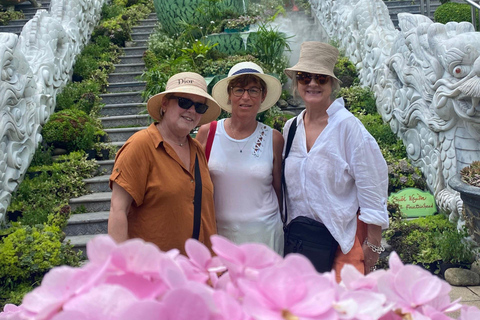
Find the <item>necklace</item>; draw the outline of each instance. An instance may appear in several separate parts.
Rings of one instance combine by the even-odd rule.
[[[238,144],[239,144],[239,140],[237,139],[236,138],[232,127],[231,122],[230,120],[229,125],[230,129],[232,133],[233,138],[238,141],[235,142],[236,147],[239,148],[239,152],[242,153],[244,149],[250,140],[253,135],[253,133],[251,134],[241,148],[240,148]]]

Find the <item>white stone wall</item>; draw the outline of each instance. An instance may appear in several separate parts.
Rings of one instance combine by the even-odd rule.
[[[11,196],[21,182],[41,138],[40,132],[42,127],[54,111],[56,95],[66,84],[70,80],[75,59],[89,40],[94,27],[100,19],[101,9],[106,0],[51,0],[51,11],[39,10],[36,14],[24,27],[20,36],[10,33],[0,33],[0,222],[4,220]]]
[[[448,186],[448,180],[462,168],[474,160],[480,160],[480,109],[478,105],[480,98],[480,33],[476,32],[470,23],[449,23],[445,25],[433,22],[424,15],[398,14],[400,30],[395,29],[390,19],[386,5],[380,0],[310,0],[314,14],[331,39],[339,40],[342,48],[358,68],[362,85],[370,87],[375,93],[379,113],[406,146],[409,158],[421,169],[427,179],[428,186],[435,196],[439,209],[450,214],[451,220],[456,220],[461,212],[462,204],[458,194]]]

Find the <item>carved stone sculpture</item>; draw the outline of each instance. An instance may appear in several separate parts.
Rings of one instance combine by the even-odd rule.
[[[21,182],[34,154],[36,148],[41,140],[41,128],[54,111],[56,95],[70,80],[76,55],[80,53],[83,47],[87,43],[93,29],[100,19],[101,8],[105,0],[51,0],[51,12],[39,9],[33,19],[27,22],[19,36],[8,33],[0,33],[0,175],[0,222],[4,221],[6,211],[12,194]]]

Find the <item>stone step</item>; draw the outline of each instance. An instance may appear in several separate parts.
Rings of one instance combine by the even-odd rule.
[[[123,48],[124,54],[124,56],[134,56],[143,55],[143,54],[147,49],[146,45],[142,47],[127,47]]]
[[[128,63],[116,64],[114,65],[115,69],[115,73],[136,72],[143,72],[145,69],[145,64],[143,61],[139,63],[134,63],[126,64]]]
[[[156,17],[154,18],[142,19],[144,20],[140,21],[138,26],[145,27],[151,27],[152,29],[155,28],[158,23],[158,19]]]
[[[81,252],[85,259],[86,255],[86,244],[97,235],[79,235],[77,236],[68,236],[65,238],[65,242],[70,243],[73,247],[74,250]]]
[[[13,33],[19,35],[20,35],[21,31],[22,31],[24,26],[23,25],[19,26],[14,25],[14,26],[7,25],[5,26],[0,26],[0,33]]]
[[[102,100],[102,103],[107,104],[121,104],[138,103],[142,103],[143,101],[142,94],[141,90],[136,92],[127,92],[113,93],[101,94],[99,95]]]
[[[104,129],[104,130],[107,134],[112,144],[114,144],[117,142],[123,142],[127,140],[135,133],[143,129],[145,129],[148,127],[129,127],[125,128],[112,128]]]
[[[122,102],[114,104],[108,104],[103,107],[99,113],[103,116],[117,116],[128,115],[143,114],[147,114],[146,103],[141,102],[133,103],[120,103]]]
[[[121,56],[120,59],[120,64],[135,64],[144,63],[143,57],[143,53],[139,55],[125,56]]]
[[[137,82],[141,80],[139,79],[143,72],[142,71],[140,72],[127,72],[123,73],[119,72],[110,73],[108,77],[108,83],[110,84],[126,82]]]
[[[133,35],[133,34],[142,33],[146,33],[150,34],[152,33],[154,29],[153,25],[138,25],[132,27],[132,37]],[[154,21],[157,22],[159,21]],[[144,19],[143,21],[145,21]]]
[[[106,91],[112,93],[121,93],[130,92],[141,91],[145,90],[146,86],[146,82],[136,81],[132,82],[123,82],[113,83],[109,84]]]
[[[108,231],[108,223],[109,211],[100,211],[102,212],[97,212],[77,214],[72,214],[68,221],[64,231],[67,236],[93,235],[96,234],[106,234]]]
[[[98,193],[94,193],[71,199],[69,201],[72,211],[78,209],[82,209],[82,211],[90,212],[109,211],[110,209],[111,192],[102,192]]]
[[[17,20],[13,20],[9,21],[8,25],[6,26],[22,26],[22,27],[30,20],[28,19],[19,19]]]
[[[149,31],[147,32],[139,32],[133,33],[131,34],[132,40],[134,40],[136,42],[139,40],[148,40],[151,34],[151,32]]]
[[[98,170],[97,168],[97,173],[101,175],[107,174],[111,174],[113,169],[114,161],[115,160],[100,160],[102,161],[97,161],[97,163],[99,166]]]
[[[133,40],[134,47],[139,48],[145,48],[144,52],[146,50],[148,43],[147,45],[148,40]]]
[[[153,121],[148,114],[134,114],[130,115],[103,117],[100,118],[103,128],[113,128],[117,127],[136,126],[148,126]]]
[[[110,175],[105,174],[107,175],[99,175],[91,178],[85,179],[84,180],[86,189],[90,192],[110,192],[111,190],[109,186],[109,179]]]

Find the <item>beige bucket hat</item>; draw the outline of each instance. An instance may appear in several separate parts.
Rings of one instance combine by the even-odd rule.
[[[280,81],[273,76],[268,75],[264,73],[262,68],[253,62],[242,62],[233,66],[230,70],[227,77],[216,83],[212,90],[212,95],[218,102],[222,109],[230,113],[232,112],[232,107],[229,103],[228,86],[231,80],[241,75],[250,74],[257,76],[266,82],[267,90],[267,94],[258,111],[258,113],[262,112],[270,108],[278,102],[282,92],[282,86]]]
[[[295,77],[295,72],[301,71],[316,74],[328,75],[340,81],[335,75],[333,71],[339,55],[339,50],[336,48],[326,43],[315,41],[308,41],[301,44],[300,55],[298,63],[293,67],[285,69],[284,71],[287,76],[292,79]]]
[[[163,98],[170,93],[185,93],[197,95],[207,99],[206,103],[209,107],[205,113],[202,116],[200,120],[199,125],[205,124],[215,120],[220,114],[221,110],[219,105],[212,96],[209,95],[207,91],[207,85],[205,79],[199,74],[192,72],[183,72],[174,75],[168,80],[165,91],[155,95],[150,98],[147,103],[147,110],[151,117],[156,121],[160,121],[160,109],[162,105]]]

